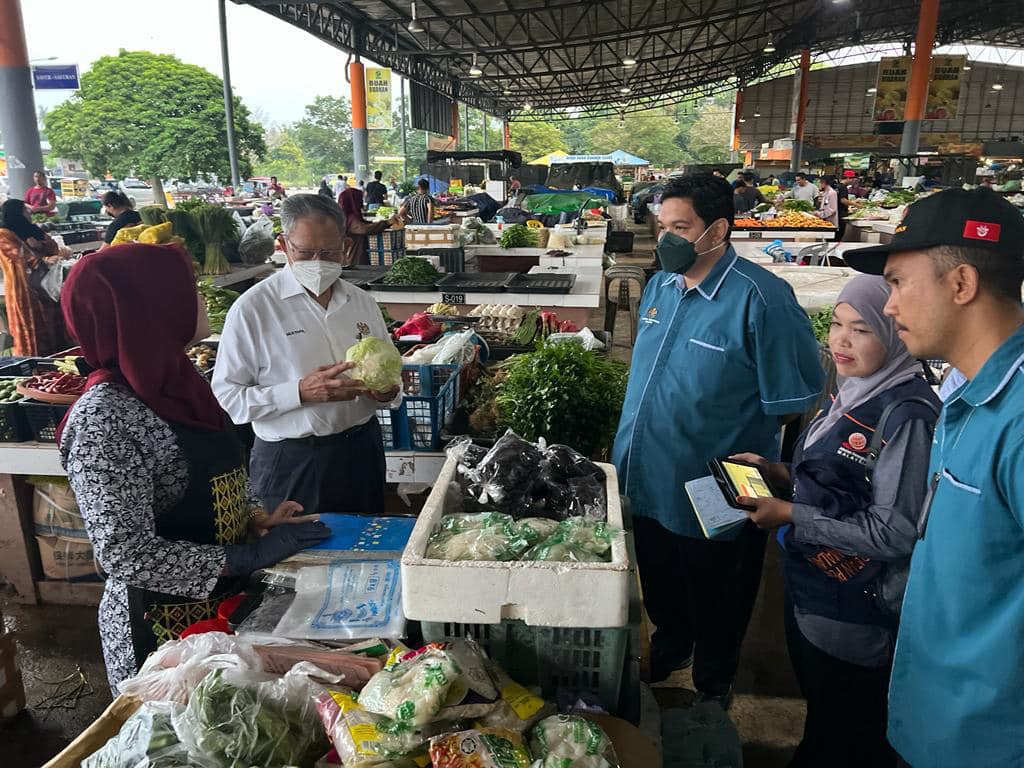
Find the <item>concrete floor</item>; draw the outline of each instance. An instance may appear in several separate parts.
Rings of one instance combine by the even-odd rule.
[[[104,710],[111,700],[99,646],[95,608],[66,606],[29,607],[1,603],[5,628],[17,634],[19,661],[25,680],[29,709],[9,722],[0,724],[0,743],[5,749],[0,764],[8,768],[35,768],[54,755]],[[746,641],[735,686],[736,695],[730,714],[742,738],[745,765],[749,768],[782,768],[786,766],[802,732],[805,708],[796,686],[786,652],[782,618],[782,585],[775,548],[769,544],[760,592]],[[70,709],[44,709],[38,706],[55,688],[46,682],[59,681],[80,668],[93,689]],[[689,707],[694,695],[688,670],[655,687],[655,697],[662,708]],[[633,254],[617,259],[620,264],[650,265],[654,242],[646,228],[637,227]],[[628,362],[631,352],[627,313],[618,312],[612,356]],[[603,326],[603,308],[593,317],[593,328]]]

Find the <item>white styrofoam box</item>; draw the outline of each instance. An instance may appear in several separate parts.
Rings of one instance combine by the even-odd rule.
[[[459,225],[406,225],[405,230],[405,238],[407,250],[410,246],[431,247],[446,247],[455,246]]]
[[[401,560],[402,598],[406,618],[420,621],[495,624],[504,619],[519,619],[532,626],[609,628],[625,626],[628,622],[629,561],[625,543],[617,477],[614,465],[599,464],[606,476],[609,525],[617,531],[612,540],[612,561],[607,563],[549,562],[448,561],[424,558],[430,535],[453,501],[449,487],[456,476],[457,461],[449,456],[421,512]]]

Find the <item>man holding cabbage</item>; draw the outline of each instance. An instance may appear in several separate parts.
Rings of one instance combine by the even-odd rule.
[[[252,423],[256,438],[251,457],[250,473],[253,489],[265,505],[291,499],[302,505],[306,513],[335,512],[373,514],[381,511],[385,481],[385,460],[380,426],[374,413],[381,408],[396,408],[401,401],[401,357],[392,344],[378,305],[369,294],[339,278],[350,253],[344,214],[335,202],[305,193],[287,198],[281,206],[282,242],[288,266],[243,294],[230,308],[222,334],[212,385],[218,400],[236,424]]]

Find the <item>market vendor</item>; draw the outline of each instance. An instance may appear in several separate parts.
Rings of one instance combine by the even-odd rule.
[[[287,195],[284,186],[280,184],[276,176],[271,176],[267,192],[268,196],[274,199],[284,199]]]
[[[760,583],[766,534],[749,521],[714,540],[707,540],[683,487],[686,482],[709,474],[708,462],[747,449],[778,460],[780,425],[814,405],[825,382],[811,323],[786,282],[736,254],[728,239],[734,216],[733,192],[727,180],[700,173],[672,181],[663,192],[659,220],[662,232],[656,250],[662,269],[649,280],[639,310],[640,319],[625,400],[613,451],[622,493],[631,500],[640,575],[647,612],[657,629],[651,641],[651,681],[665,680],[674,670],[693,664],[693,680],[700,698],[728,706],[741,645]]]
[[[417,183],[417,188],[415,193],[404,201],[399,213],[408,223],[415,225],[422,225],[431,224],[433,220],[435,207],[433,199],[429,193],[430,185],[426,178],[421,178]]]
[[[344,215],[338,206],[316,195],[300,194],[288,198],[281,207],[281,246],[289,260],[286,268],[247,291],[231,307],[222,333],[213,380],[214,393],[236,424],[252,423],[256,437],[250,465],[255,490],[268,508],[288,498],[299,502],[306,510],[321,512],[379,513],[382,509],[386,472],[382,435],[375,411],[399,405],[401,391],[373,392],[344,374],[354,366],[344,362],[347,350],[365,336],[389,337],[379,308],[371,295],[339,278],[351,244]]]
[[[69,345],[59,304],[43,288],[41,282],[50,269],[60,269],[61,247],[31,221],[27,207],[22,200],[10,198],[0,206],[0,268],[4,281],[4,300],[9,331],[13,338],[13,354],[17,356],[46,356],[65,350]]]
[[[54,190],[49,187],[45,173],[37,170],[33,175],[34,185],[26,191],[24,201],[31,213],[37,213],[52,214],[56,208],[56,196]]]
[[[844,256],[853,269],[884,276],[893,289],[885,311],[893,319],[910,354],[922,359],[944,359],[961,372],[966,380],[945,402],[931,449],[928,495],[919,519],[890,682],[888,736],[893,747],[908,764],[933,768],[1024,765],[1024,740],[1017,737],[1024,718],[1024,645],[1024,408],[1024,309],[1020,306],[1024,272],[1024,220],[1009,202],[990,190],[949,189],[911,204],[890,244],[847,252]]]
[[[835,177],[831,176],[822,176],[819,180],[820,195],[819,206],[815,214],[820,218],[831,223],[833,227],[838,227],[839,221],[839,206],[838,193],[835,187],[836,183]]]
[[[122,228],[135,226],[142,222],[140,214],[133,209],[130,198],[122,192],[113,190],[105,193],[102,199],[104,211],[114,219],[107,227],[103,240],[105,246],[111,244],[117,234]]]
[[[288,501],[268,516],[254,511],[249,501],[242,446],[207,384],[185,354],[186,347],[210,334],[204,303],[197,294],[191,258],[178,246],[128,244],[86,256],[72,269],[63,291],[64,315],[91,371],[85,393],[77,400],[58,431],[61,457],[99,564],[108,575],[98,616],[105,661],[111,686],[132,675],[160,642],[175,638],[190,624],[215,617],[218,601],[238,587],[239,579],[323,540],[330,532],[316,520],[295,517],[302,507]],[[247,544],[249,524],[262,536]]]
[[[805,174],[801,172],[796,174],[795,181],[791,191],[794,199],[808,202],[813,205],[817,196],[817,192],[813,184],[812,185]]]
[[[389,219],[377,222],[366,221],[363,217],[363,192],[356,188],[349,188],[342,192],[339,198],[339,204],[345,216],[346,222],[346,232],[351,244],[345,263],[347,265],[369,265],[369,244],[368,237],[402,225],[402,219],[397,213]]]

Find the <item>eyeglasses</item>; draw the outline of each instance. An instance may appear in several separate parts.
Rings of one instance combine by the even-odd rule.
[[[295,259],[302,261],[307,260],[323,260],[338,261],[342,260],[346,253],[345,248],[333,249],[306,250],[297,248],[286,236],[284,239],[292,253]]]

